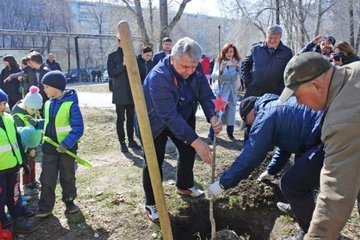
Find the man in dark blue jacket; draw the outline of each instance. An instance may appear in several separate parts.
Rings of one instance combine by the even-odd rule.
[[[182,38],[175,45],[171,54],[153,68],[145,79],[143,88],[152,131],[157,158],[161,175],[162,175],[161,167],[164,160],[165,147],[168,136],[173,141],[178,150],[179,154],[176,183],[179,194],[195,197],[201,196],[204,192],[194,186],[193,168],[196,152],[204,162],[210,164],[212,163],[212,155],[208,144],[201,140],[195,131],[196,111],[199,102],[209,123],[210,122],[216,134],[220,132],[222,127],[214,112],[214,104],[212,100],[215,98],[199,63],[202,51],[198,43],[189,38]],[[143,183],[146,199],[145,207],[148,216],[152,221],[157,222],[159,218],[156,207],[147,165],[145,160],[143,170]]]
[[[154,57],[153,58],[153,62],[154,66],[159,62],[162,60],[171,53],[172,44],[172,40],[168,37],[165,37],[162,41],[162,51],[155,53]]]
[[[272,26],[268,27],[266,34],[266,41],[253,44],[252,48],[243,60],[241,70],[241,79],[247,89],[246,90],[245,97],[252,96],[261,96],[266,93],[271,93],[280,95],[284,87],[283,73],[286,65],[292,56],[292,51],[281,42],[282,28],[276,24]]]
[[[243,150],[240,156],[236,158],[231,167],[224,172],[219,181],[214,182],[209,188],[209,193],[215,196],[219,196],[226,189],[234,187],[243,179],[247,178],[254,169],[259,166],[265,158],[267,153],[276,147],[273,161],[277,162],[276,166],[272,166],[272,174],[278,173],[283,167],[289,159],[293,152],[295,155],[295,165],[285,173],[281,180],[281,190],[288,200],[302,230],[299,234],[303,236],[303,232],[307,232],[315,205],[312,190],[319,186],[320,171],[323,163],[324,155],[320,138],[321,134],[321,129],[320,124],[323,113],[314,111],[303,105],[298,105],[295,98],[292,98],[283,105],[277,105],[278,95],[266,94],[260,98],[254,97],[250,97],[243,100],[240,106],[240,111],[241,117],[245,123],[251,126],[249,138],[245,143]]]

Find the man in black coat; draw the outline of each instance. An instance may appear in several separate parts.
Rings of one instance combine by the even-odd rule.
[[[266,41],[253,44],[253,45],[250,51],[242,61],[241,74],[241,79],[247,89],[246,90],[245,97],[252,96],[261,96],[267,93],[271,93],[280,95],[284,87],[283,73],[286,65],[292,56],[292,51],[281,42],[282,28],[276,24],[268,27],[266,34]]]
[[[118,137],[120,144],[122,153],[128,152],[128,148],[125,142],[125,133],[124,128],[125,114],[126,116],[126,123],[128,142],[128,147],[139,149],[140,147],[134,140],[134,104],[133,100],[128,76],[124,59],[123,51],[121,45],[121,40],[118,36],[118,49],[108,55],[107,68],[109,77],[112,83],[111,88],[113,95],[112,103],[115,104],[117,117],[116,125]]]
[[[46,61],[46,66],[52,71],[57,70],[62,71],[62,70],[58,62],[55,61],[55,58],[54,54],[50,52],[48,55],[48,57]]]

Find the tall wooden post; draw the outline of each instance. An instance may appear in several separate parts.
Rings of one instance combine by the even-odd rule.
[[[160,219],[160,222],[163,239],[168,240],[173,240],[171,225],[163,191],[162,182],[158,165],[152,134],[143,92],[137,62],[133,45],[133,41],[128,23],[124,21],[120,21],[118,24],[118,28],[121,39],[124,56],[131,89],[136,111],[141,135],[149,172],[152,187],[154,194],[156,204]]]

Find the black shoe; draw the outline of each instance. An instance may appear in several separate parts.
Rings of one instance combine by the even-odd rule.
[[[228,135],[229,139],[232,141],[236,141],[236,138],[232,135]]]
[[[33,232],[40,226],[39,223],[35,223],[28,220],[23,217],[19,217],[15,219],[14,224],[14,231],[20,233],[29,233]]]
[[[292,215],[293,215],[293,214],[290,204],[285,203],[281,202],[277,202],[277,206],[280,211],[287,214]]]
[[[26,218],[29,218],[35,215],[35,212],[28,208],[24,207],[23,207],[22,211],[22,215]]]
[[[129,140],[128,148],[129,147],[130,148],[137,149],[141,149],[141,145],[140,147],[135,140]]]
[[[80,208],[79,207],[75,205],[73,201],[68,201],[70,202],[65,202],[66,207],[66,211],[65,212],[69,214],[74,214],[80,211]]]
[[[304,231],[303,230],[299,230],[299,231],[295,233],[295,235],[284,238],[283,240],[303,240],[305,235]]]
[[[51,215],[52,215],[52,211],[45,211],[39,210],[38,214],[37,212],[35,216],[35,217],[40,218],[45,218]]]
[[[124,141],[122,142],[120,142],[121,150],[121,152],[125,153],[128,152],[128,149]]]

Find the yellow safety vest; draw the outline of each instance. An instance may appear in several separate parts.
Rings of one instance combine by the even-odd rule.
[[[57,141],[59,143],[68,136],[72,129],[70,125],[70,110],[73,103],[74,102],[70,101],[68,102],[63,102],[60,107],[55,117],[55,126]],[[50,101],[49,99],[45,104],[44,109],[45,117],[44,128],[46,134],[46,128],[49,122]]]
[[[12,168],[18,165],[22,165],[23,161],[17,140],[16,135],[16,131],[14,123],[14,121],[11,115],[7,113],[4,113],[1,117],[3,121],[6,131],[2,128],[0,128],[0,170],[4,170]]]
[[[17,116],[24,122],[25,126],[32,126],[29,121],[26,121],[24,117],[26,115],[22,113],[16,113],[14,114],[13,115],[13,116]]]

